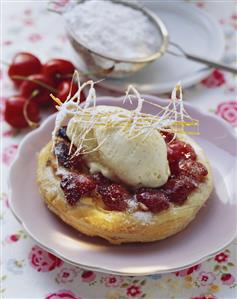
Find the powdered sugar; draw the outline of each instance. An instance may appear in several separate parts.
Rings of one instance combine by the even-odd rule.
[[[119,57],[125,59],[130,59],[143,58],[154,53],[159,46],[161,40],[157,29],[150,19],[139,10],[133,8],[123,4],[105,0],[88,0],[76,6],[72,9],[64,14],[66,20],[80,42],[99,53],[114,57]]]
[[[54,180],[54,175],[53,171],[51,167],[45,167],[44,172],[45,179],[46,177],[50,183],[51,180]],[[53,183],[55,184],[47,184],[47,191],[53,193],[57,193],[58,191],[58,187],[59,187],[57,182]]]
[[[58,176],[60,176],[69,175],[70,173],[68,170],[63,167],[58,167],[56,174]]]
[[[132,212],[136,210],[138,206],[138,205],[137,201],[133,198],[132,198],[127,201],[128,207],[129,212]]]
[[[150,212],[146,212],[138,211],[134,213],[133,214],[134,218],[139,221],[143,224],[145,225],[146,224],[151,222],[152,220],[152,213]]]

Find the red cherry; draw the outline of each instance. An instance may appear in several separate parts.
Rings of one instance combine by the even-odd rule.
[[[58,98],[63,102],[65,101],[70,91],[71,85],[71,80],[65,80],[61,82],[60,82],[57,89],[58,89],[57,98]],[[75,83],[72,84],[71,96],[73,96],[78,90],[78,85]],[[80,102],[86,101],[85,100],[86,98],[84,93],[85,92],[81,91]]]
[[[13,60],[9,67],[8,72],[9,77],[10,77],[16,86],[19,87],[22,83],[24,81],[12,78],[14,76],[24,76],[26,77],[30,75],[35,74],[40,72],[42,68],[42,65],[40,61],[37,57],[30,53],[25,52],[21,52],[16,54],[13,58]]]
[[[27,98],[29,98],[33,93],[37,92],[37,93],[34,97],[34,102],[38,103],[40,105],[46,105],[52,102],[53,101],[50,97],[50,93],[54,92],[52,80],[46,76],[42,74],[35,74],[30,76],[29,76],[27,80],[24,81],[20,87],[20,91],[23,96]],[[46,85],[45,87],[40,84]],[[31,80],[35,80],[35,83],[34,81]],[[36,82],[37,80],[39,83]]]
[[[42,72],[44,75],[52,79],[57,84],[61,82],[61,80],[71,76],[74,72],[75,68],[73,64],[69,61],[62,59],[52,59],[47,62],[47,63],[43,65]]]
[[[26,120],[23,112],[24,106],[26,102],[26,98],[22,96],[12,96],[6,100],[5,105],[4,117],[6,122],[15,128],[25,128],[29,126]],[[28,105],[27,110],[27,114],[30,121],[38,123],[39,119],[39,109],[37,104],[32,100],[31,100]]]

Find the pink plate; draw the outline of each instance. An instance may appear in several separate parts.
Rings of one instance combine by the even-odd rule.
[[[232,241],[236,235],[237,216],[236,211],[236,164],[237,148],[236,139],[230,127],[220,119],[213,115],[203,113],[190,105],[185,104],[187,110],[192,117],[200,120],[200,136],[194,138],[204,149],[210,160],[214,174],[215,188],[207,204],[199,213],[193,222],[181,233],[162,241],[145,244],[135,244],[114,246],[98,238],[92,238],[84,236],[65,224],[47,209],[40,197],[36,182],[36,162],[37,154],[44,145],[50,140],[52,130],[54,126],[55,115],[51,116],[42,124],[40,128],[27,135],[22,142],[15,161],[11,167],[9,179],[10,193],[10,205],[13,212],[25,229],[42,247],[70,263],[93,270],[123,275],[143,275],[176,271],[199,262],[220,251]],[[121,98],[102,97],[98,99],[98,104],[123,106]],[[152,96],[145,96],[149,100],[164,105],[164,101]],[[151,105],[144,104],[143,112],[154,113]],[[131,109],[130,103],[126,103],[124,107]]]

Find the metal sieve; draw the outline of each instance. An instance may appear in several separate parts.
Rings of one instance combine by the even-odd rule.
[[[66,21],[65,24],[68,36],[71,44],[78,58],[86,66],[88,74],[99,76],[114,78],[122,78],[130,75],[140,70],[150,63],[158,59],[166,53],[166,52],[173,55],[186,58],[212,67],[219,68],[232,73],[237,74],[237,69],[228,65],[215,61],[213,61],[185,52],[180,45],[178,45],[169,40],[169,35],[165,25],[157,15],[139,4],[122,0],[110,0],[110,1],[124,5],[140,11],[150,19],[157,29],[157,33],[160,37],[160,41],[155,52],[154,53],[143,58],[125,59],[111,55],[107,55],[98,52],[94,49],[80,41],[78,37]],[[48,6],[48,10],[55,12],[63,16],[65,12],[74,8],[87,0],[70,1],[65,5],[63,5],[58,2],[50,1]]]
[[[65,22],[67,33],[72,46],[75,51],[83,61],[87,68],[90,73],[96,74],[100,74],[105,75],[109,77],[124,77],[132,74],[138,71],[144,67],[148,64],[160,58],[166,51],[169,43],[169,39],[168,32],[164,24],[159,17],[140,5],[129,2],[115,0],[111,0],[112,2],[121,4],[132,8],[140,11],[149,18],[150,21],[154,24],[157,29],[158,39],[157,48],[155,52],[143,58],[126,59],[119,57],[111,55],[106,55],[97,51],[79,40],[73,29],[71,28],[69,23]],[[74,2],[69,6],[57,11],[51,7],[49,9],[62,15],[67,11],[82,3],[87,0],[83,0]]]

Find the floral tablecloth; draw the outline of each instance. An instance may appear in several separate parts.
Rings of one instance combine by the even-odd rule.
[[[1,265],[2,269],[0,278],[1,284],[0,293],[3,298],[19,298],[64,299],[114,299],[137,298],[166,299],[209,299],[213,298],[224,299],[237,299],[236,241],[216,256],[200,264],[179,272],[162,275],[153,275],[146,277],[122,277],[89,271],[69,265],[58,258],[40,248],[24,231],[12,215],[8,205],[7,185],[6,183],[9,166],[17,151],[18,145],[26,132],[16,132],[4,123],[2,113],[6,97],[15,93],[12,84],[8,80],[5,67],[1,65],[0,72],[1,88],[0,109],[1,137],[1,162],[3,178],[1,186],[1,210],[0,219],[2,228],[1,233]],[[46,1],[13,1],[3,0],[1,21],[3,29],[1,36],[3,49],[2,61],[10,61],[16,51],[30,51],[36,54],[44,61],[49,58],[56,57],[71,57],[70,48],[60,18],[46,11]],[[230,123],[233,127],[237,127],[236,78],[232,75],[214,69],[210,76],[195,86],[185,90],[185,99],[201,109],[215,113]],[[225,33],[226,41],[226,53],[224,60],[228,63],[236,63],[236,48],[237,14],[234,10],[236,1],[203,1],[186,1],[186,5],[195,5],[215,16],[220,23]]]

